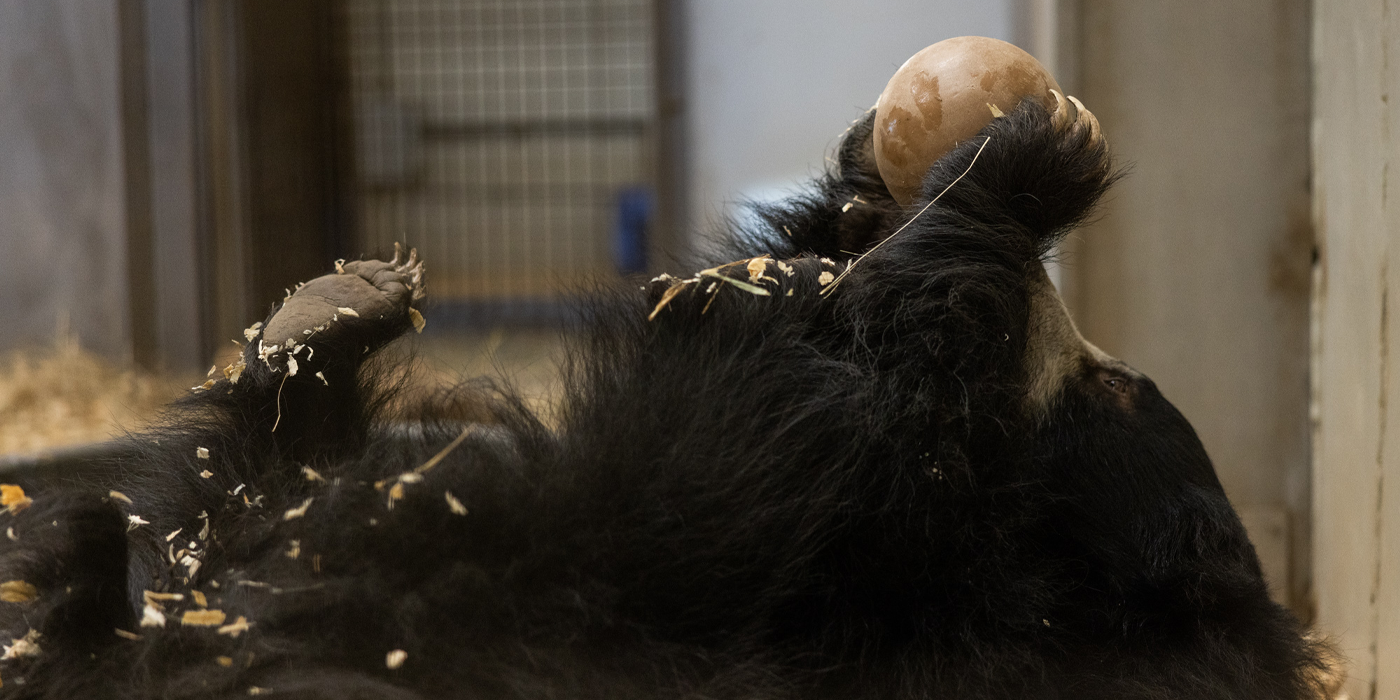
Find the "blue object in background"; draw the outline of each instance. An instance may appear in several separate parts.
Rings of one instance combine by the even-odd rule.
[[[645,187],[628,187],[618,191],[616,201],[616,214],[613,243],[615,263],[620,274],[624,275],[645,272],[647,268],[647,243],[653,215],[653,196],[651,190]]]

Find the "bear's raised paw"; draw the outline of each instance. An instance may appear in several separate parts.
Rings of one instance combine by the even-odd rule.
[[[412,249],[404,263],[399,245],[395,243],[395,256],[391,261],[365,260],[337,263],[337,271],[302,284],[288,297],[262,330],[262,348],[290,349],[302,345],[352,341],[375,346],[397,337],[411,325],[421,331],[423,322],[417,308],[425,297],[423,263],[418,257],[416,249]]]

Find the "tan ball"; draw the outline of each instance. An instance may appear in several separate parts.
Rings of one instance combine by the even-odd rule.
[[[933,164],[957,144],[976,135],[998,113],[1010,113],[1026,97],[1038,97],[1049,111],[1057,104],[1050,90],[1061,91],[1053,77],[1034,57],[1010,43],[991,38],[966,36],[939,41],[915,54],[894,74],[877,102],[874,136],[874,148],[878,169],[889,191],[899,203],[909,205],[919,192],[924,175]]]

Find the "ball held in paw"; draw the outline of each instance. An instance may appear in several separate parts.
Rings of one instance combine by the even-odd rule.
[[[1050,90],[1061,91],[1053,76],[1031,55],[1007,42],[984,37],[966,36],[939,41],[915,54],[894,74],[877,102],[874,136],[874,147],[878,170],[892,196],[903,205],[911,203],[920,189],[924,175],[937,160],[961,142],[974,136],[998,114],[1010,113],[1026,97],[1038,98],[1049,112],[1058,105]]]

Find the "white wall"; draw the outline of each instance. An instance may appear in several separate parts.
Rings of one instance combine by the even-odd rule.
[[[0,350],[51,341],[57,321],[63,317],[87,347],[120,357],[129,346],[117,16],[115,3],[109,1],[53,0],[38,2],[0,1],[0,286]]]
[[[979,35],[1011,40],[1014,0],[881,0],[873,3],[836,0],[694,0],[686,4],[687,43],[686,76],[691,226],[702,226],[742,197],[768,197],[821,171],[824,159],[846,127],[875,102],[891,75],[911,55],[935,41],[962,35]]]

